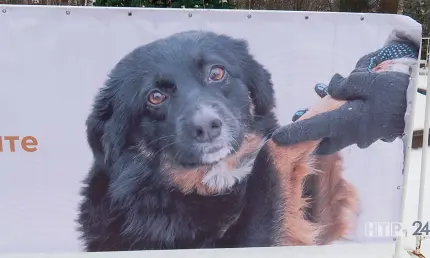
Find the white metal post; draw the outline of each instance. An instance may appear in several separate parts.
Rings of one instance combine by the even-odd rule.
[[[430,120],[430,66],[427,62],[428,67],[427,68],[427,85],[426,89],[427,89],[426,99],[424,127],[423,143],[421,163],[420,179],[419,196],[418,209],[418,213],[417,220],[424,223],[423,216],[425,187],[426,183],[427,164],[428,142],[429,138]],[[421,246],[422,236],[416,236],[416,246],[418,250]],[[428,44],[427,49],[427,56],[430,48],[430,44]],[[430,60],[427,60],[428,63]]]
[[[407,192],[409,177],[412,148],[413,133],[414,129],[413,124],[416,105],[417,86],[419,78],[419,70],[421,55],[422,45],[421,41],[418,57],[417,69],[415,69],[415,73],[411,75],[411,82],[409,87],[412,87],[410,99],[412,103],[411,109],[409,115],[410,116],[407,127],[406,135],[406,139],[405,157],[403,175],[403,182],[401,202],[400,221],[403,225],[405,223],[406,211],[408,210],[406,206],[406,200]],[[396,258],[404,257],[405,248],[404,245],[404,239],[407,235],[407,228],[402,228],[402,234],[396,237],[395,250],[393,257]]]

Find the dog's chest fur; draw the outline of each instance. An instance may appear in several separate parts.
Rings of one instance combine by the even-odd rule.
[[[202,179],[202,183],[208,188],[213,190],[215,192],[221,193],[230,189],[237,183],[242,182],[247,176],[251,174],[256,156],[257,155],[253,153],[239,159],[237,163],[237,166],[233,167],[226,161],[221,162],[211,167]]]
[[[264,143],[264,139],[255,135],[247,135],[239,150],[235,154],[230,156],[214,165],[202,166],[201,167],[192,169],[178,168],[173,167],[170,162],[163,162],[162,173],[166,174],[170,181],[170,183],[173,187],[186,195],[192,193],[196,193],[203,196],[208,196],[225,194],[231,191],[235,186],[243,181],[251,174],[256,156]]]

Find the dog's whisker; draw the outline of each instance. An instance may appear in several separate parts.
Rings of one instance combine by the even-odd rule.
[[[167,144],[153,154],[155,156],[161,152],[168,147],[173,145],[176,144],[182,143],[185,141],[176,141],[172,142],[168,144]]]
[[[181,153],[180,151],[176,151],[173,159],[176,160],[179,156]]]
[[[160,140],[163,139],[176,136],[176,134],[172,134],[170,135],[162,136],[153,140],[148,143],[146,143],[146,145],[150,145],[155,142]]]
[[[239,109],[241,109],[248,106],[252,105],[252,103],[245,103],[241,106],[239,106]]]
[[[137,154],[132,158],[135,159],[136,159],[140,157],[146,155],[144,154],[149,152],[148,151],[145,147],[149,146],[157,141],[165,139],[172,137],[176,137],[176,135],[181,133],[183,130],[181,129],[176,131],[176,134],[167,135],[159,137],[153,140],[148,143],[146,143],[142,140],[137,143],[136,146],[137,150]],[[157,152],[155,153],[151,153],[151,155],[159,154]],[[176,143],[179,143],[177,140]]]

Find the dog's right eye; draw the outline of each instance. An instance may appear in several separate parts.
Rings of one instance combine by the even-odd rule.
[[[162,103],[166,98],[166,96],[159,91],[153,91],[149,93],[147,99],[150,104],[154,105],[158,105]]]
[[[210,71],[209,78],[211,81],[219,81],[223,79],[225,74],[225,71],[223,67],[217,66],[213,66]]]

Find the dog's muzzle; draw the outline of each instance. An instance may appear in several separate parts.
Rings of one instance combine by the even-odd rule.
[[[222,120],[215,110],[213,108],[206,106],[198,106],[195,110],[186,120],[185,126],[185,130],[187,134],[194,142],[199,143],[209,143],[214,141],[221,136],[223,124]]]

